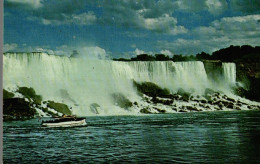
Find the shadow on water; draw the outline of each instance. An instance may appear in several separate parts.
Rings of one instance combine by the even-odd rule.
[[[135,163],[168,162],[189,163],[193,162],[204,163],[255,163],[260,162],[258,154],[260,153],[259,143],[260,133],[260,111],[235,111],[231,112],[213,112],[191,113],[169,114],[134,116],[117,116],[87,117],[87,126],[81,127],[59,128],[49,128],[41,127],[37,119],[20,122],[14,122],[4,123],[4,134],[3,138],[4,144],[4,162],[17,163],[26,163],[33,161],[47,163],[84,162],[131,162]]]

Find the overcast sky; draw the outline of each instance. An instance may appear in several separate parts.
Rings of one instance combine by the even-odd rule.
[[[130,57],[142,53],[163,53],[168,55],[177,54],[196,54],[202,51],[210,53],[221,48],[225,48],[231,45],[242,45],[246,44],[254,46],[259,46],[260,40],[260,0],[135,0],[38,0],[4,0],[4,51],[43,51],[53,54],[71,56],[73,49],[84,55],[91,52],[92,55],[109,55],[113,57]]]

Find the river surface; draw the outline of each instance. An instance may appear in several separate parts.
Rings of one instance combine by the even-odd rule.
[[[179,113],[175,114],[148,115],[140,116],[109,116],[87,117],[87,122],[88,126],[84,127],[64,128],[44,128],[40,126],[40,122],[36,119],[21,122],[16,121],[12,122],[4,123],[3,130],[3,157],[4,163],[108,163],[207,163],[260,163],[260,111],[240,111],[224,112]]]

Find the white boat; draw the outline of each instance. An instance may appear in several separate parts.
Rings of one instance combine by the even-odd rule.
[[[67,127],[82,126],[86,125],[86,119],[84,118],[75,118],[67,117],[69,118],[64,117],[66,118],[57,118],[53,120],[44,121],[43,120],[41,125],[47,127]]]

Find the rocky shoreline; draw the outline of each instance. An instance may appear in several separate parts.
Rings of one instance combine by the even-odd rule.
[[[5,121],[24,120],[31,119],[37,117],[48,116],[46,117],[60,116],[63,114],[69,115],[72,113],[68,106],[65,104],[52,101],[42,101],[42,100],[41,96],[36,94],[33,88],[23,87],[18,87],[18,89],[14,91],[14,93],[11,92],[4,89],[3,92],[3,120]]]

